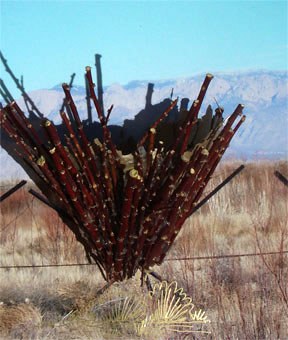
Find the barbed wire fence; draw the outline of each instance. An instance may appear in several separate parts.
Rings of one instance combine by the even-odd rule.
[[[256,253],[238,254],[222,255],[206,256],[192,257],[168,258],[163,261],[187,261],[204,260],[221,259],[228,258],[247,257],[264,256],[271,255],[288,254],[288,251],[279,251],[277,252],[270,252]],[[44,265],[46,264],[38,265],[22,265],[0,266],[0,269],[15,269],[20,268],[18,269],[29,268],[40,268],[61,267],[66,267],[87,266],[96,266],[96,264],[94,263],[70,263],[68,264],[50,264]]]
[[[64,267],[84,267],[97,265],[93,263],[77,262],[69,263],[61,263],[57,257],[59,252],[57,244],[55,248],[56,252],[56,263],[46,263],[45,258],[40,240],[41,228],[37,221],[37,217],[35,213],[35,198],[41,198],[41,195],[37,196],[33,194],[34,191],[30,189],[29,191],[33,195],[28,195],[29,199],[25,200],[25,203],[18,202],[17,206],[13,210],[15,216],[11,219],[2,225],[0,230],[1,234],[0,237],[1,243],[4,238],[4,234],[9,229],[11,229],[11,237],[15,240],[18,226],[17,222],[20,221],[28,212],[30,217],[30,244],[29,244],[31,260],[31,264],[16,264],[15,255],[14,255],[17,251],[15,242],[12,242],[13,246],[12,252],[13,264],[4,264],[0,261],[0,269],[6,270],[11,269],[26,269],[41,268]],[[279,255],[288,255],[288,250],[281,250],[283,251],[267,252],[261,252],[217,255],[205,256],[195,256],[191,257],[187,256],[183,257],[169,257],[164,260],[165,262],[180,261],[220,260],[230,258],[274,256]],[[27,182],[26,181],[22,181],[11,187],[11,184],[3,185],[0,186],[1,191],[6,191],[0,197],[0,203],[7,199],[17,192],[25,196],[24,190],[26,190],[24,187]],[[197,209],[207,202],[210,197],[218,191],[225,185],[225,180],[208,195],[197,205]],[[286,187],[288,182],[286,177],[278,171],[275,171],[274,174]],[[33,244],[33,227],[38,234],[38,240],[37,244]],[[33,250],[37,246],[38,260],[40,256],[40,263],[36,262]],[[59,217],[56,227],[56,233],[59,233]],[[241,166],[235,171],[238,173],[242,170]],[[58,239],[56,236],[56,243]]]

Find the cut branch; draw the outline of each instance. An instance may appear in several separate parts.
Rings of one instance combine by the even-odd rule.
[[[104,279],[110,283],[130,278],[139,270],[143,273],[149,271],[151,267],[162,262],[186,220],[193,213],[243,169],[242,165],[197,205],[206,186],[231,140],[246,118],[242,116],[243,104],[238,106],[223,126],[218,122],[222,122],[222,112],[217,108],[214,117],[211,107],[206,111],[212,119],[204,132],[198,133],[202,123],[197,115],[213,75],[207,74],[197,98],[193,103],[185,118],[173,123],[175,128],[174,142],[159,141],[162,127],[172,122],[164,121],[171,111],[176,112],[177,100],[171,101],[168,107],[141,137],[131,155],[123,155],[112,139],[111,132],[107,125],[113,106],[109,108],[106,118],[104,114],[102,80],[100,65],[100,54],[96,58],[98,93],[98,99],[96,95],[90,67],[86,67],[86,94],[88,117],[88,128],[93,127],[90,100],[92,100],[100,122],[102,139],[88,137],[70,91],[72,84],[73,76],[69,85],[63,83],[63,88],[68,115],[61,109],[63,133],[48,119],[41,119],[34,127],[17,104],[7,96],[8,105],[0,111],[1,125],[13,147],[13,153],[16,159],[21,160],[25,170],[33,174],[33,178],[45,197],[31,190],[30,193],[55,210],[85,248],[87,258],[96,263]],[[152,107],[150,94],[147,99],[146,107]],[[23,87],[12,73],[18,85]],[[11,71],[4,59],[4,65]],[[197,139],[193,137],[196,130]]]

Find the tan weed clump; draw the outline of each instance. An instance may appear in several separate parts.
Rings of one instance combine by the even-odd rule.
[[[4,337],[8,336],[8,335],[22,338],[31,337],[32,333],[36,334],[41,325],[42,317],[39,309],[33,305],[29,303],[23,303],[9,306],[2,303],[0,306],[0,334]]]
[[[93,298],[80,308],[71,312],[65,322],[56,326],[55,331],[59,334],[64,328],[64,324],[68,329],[77,325],[81,325],[81,333],[93,334],[93,330],[106,339],[125,339],[129,338],[134,339],[138,338],[147,339],[163,339],[169,336],[176,336],[181,334],[206,333],[209,326],[204,329],[205,325],[210,323],[204,311],[195,308],[191,298],[179,287],[175,281],[169,283],[165,281],[161,283],[154,282],[153,287],[151,291],[147,291],[146,287],[140,287],[140,277],[134,280],[130,280],[124,284],[116,284],[112,286],[102,294]]]

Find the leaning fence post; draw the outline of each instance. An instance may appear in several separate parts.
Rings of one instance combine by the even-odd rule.
[[[25,180],[23,180],[16,185],[10,189],[0,197],[0,202],[4,201],[6,199],[22,187],[28,182]]]
[[[288,179],[278,171],[276,170],[274,173],[275,176],[286,186],[288,186]]]
[[[245,165],[241,165],[232,173],[221,183],[213,190],[202,200],[195,206],[191,214],[194,213],[200,208],[213,196],[227,184],[244,169]]]

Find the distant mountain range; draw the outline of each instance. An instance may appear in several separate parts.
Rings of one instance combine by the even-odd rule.
[[[228,150],[228,156],[236,158],[244,158],[248,159],[259,158],[287,159],[288,151],[288,92],[287,71],[251,71],[247,72],[223,73],[215,74],[207,93],[202,108],[202,114],[210,103],[213,108],[217,107],[215,100],[225,109],[224,113],[225,117],[231,114],[239,102],[245,105],[244,113],[248,118],[234,138]],[[121,125],[125,119],[131,119],[144,108],[148,81],[133,81],[125,85],[121,85],[117,83],[104,87],[104,102],[106,111],[114,103],[114,108],[111,114],[110,123]],[[151,104],[155,104],[170,97],[173,87],[173,98],[188,98],[192,101],[197,95],[205,74],[201,74],[192,77],[166,80],[152,81],[155,85]],[[60,84],[51,89],[37,90],[29,93],[37,106],[42,112],[56,123],[60,123],[59,110],[63,101],[63,91]],[[87,119],[86,101],[86,95],[84,86],[73,86],[72,93],[82,119]],[[0,157],[2,168],[0,176],[6,178],[6,171],[13,169],[20,174],[16,163],[2,150]],[[24,110],[25,107],[21,98],[18,102]],[[95,111],[93,118],[97,119]]]

